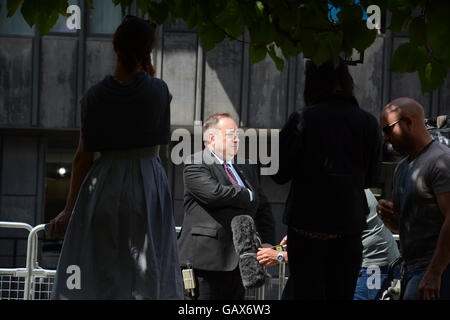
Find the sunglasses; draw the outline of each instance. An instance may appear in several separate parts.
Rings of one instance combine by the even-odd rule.
[[[385,136],[389,136],[392,133],[393,127],[403,119],[403,117],[401,117],[401,118],[395,121],[390,124],[385,125],[382,129],[383,132]]]

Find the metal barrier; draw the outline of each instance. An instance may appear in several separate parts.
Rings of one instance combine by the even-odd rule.
[[[278,278],[270,277],[266,278],[266,283],[262,286],[256,289],[253,289],[255,295],[251,295],[251,290],[247,290],[246,300],[265,300],[266,293],[272,290],[273,286],[277,286],[277,299],[281,301],[282,294],[287,280],[286,273],[286,264],[287,263],[283,262],[278,265]],[[268,268],[276,268],[276,266],[265,267]]]
[[[266,288],[268,292],[274,285],[278,286],[278,293],[277,291],[278,300],[280,300],[283,292],[283,290],[287,280],[286,273],[286,265],[284,261],[277,266],[279,267],[278,278],[274,278],[269,275],[264,285],[258,288],[254,289],[250,289],[246,290],[245,300],[265,300]],[[175,229],[178,234],[181,230],[181,227],[177,226]],[[275,266],[272,266],[268,268],[275,268]]]
[[[46,300],[50,299],[54,278],[56,274],[56,270],[43,269],[39,265],[37,260],[38,252],[38,232],[44,230],[46,226],[44,223],[33,228],[30,224],[15,222],[0,222],[0,228],[19,229],[23,229],[29,232],[27,242],[26,264],[25,268],[0,268],[0,300]],[[268,277],[264,286],[246,292],[246,299],[251,300],[265,300],[266,288],[271,290],[274,285],[278,285],[278,299],[280,299],[286,282],[285,269],[285,262],[278,265],[279,269],[278,278]],[[176,227],[177,234],[181,231],[181,227]]]
[[[39,225],[33,228],[31,225],[25,223],[11,222],[0,222],[0,228],[19,229],[23,229],[28,231],[26,260],[26,264],[25,268],[0,268],[0,299],[29,300],[46,300],[50,298],[54,277],[57,270],[49,270],[39,267],[37,260],[38,240],[38,232],[45,229],[45,224]]]

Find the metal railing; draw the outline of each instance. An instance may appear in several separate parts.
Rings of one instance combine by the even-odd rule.
[[[278,264],[278,277],[273,277],[269,275],[266,279],[266,281],[264,285],[260,287],[255,289],[247,290],[246,295],[247,300],[266,300],[266,294],[272,290],[275,285],[277,288],[276,299],[281,300],[282,294],[287,280],[286,273],[286,262],[281,262],[283,263]],[[276,268],[277,266],[271,266],[265,268]],[[270,298],[273,299],[275,298]]]
[[[25,268],[0,268],[0,300],[4,299],[25,300],[46,300],[50,299],[54,278],[56,274],[56,270],[45,269],[40,267],[37,260],[38,254],[38,233],[46,228],[46,224],[41,224],[34,227],[28,224],[17,222],[4,222],[0,221],[0,228],[17,229],[22,229],[28,231],[27,243],[26,262]],[[266,289],[271,290],[275,284],[278,288],[278,299],[280,299],[287,279],[286,274],[285,263],[278,264],[278,279],[270,276],[266,279],[265,285],[255,289],[247,290],[246,295],[246,299],[251,300],[265,300]],[[177,234],[181,231],[181,227],[176,227]]]
[[[14,222],[0,222],[0,228],[17,229],[23,229],[29,232],[27,240],[26,265],[25,268],[0,268],[0,299],[19,299],[28,300],[49,299],[53,283],[53,279],[57,271],[40,268],[37,261],[38,251],[38,232],[45,229],[45,223],[34,227],[26,223]]]

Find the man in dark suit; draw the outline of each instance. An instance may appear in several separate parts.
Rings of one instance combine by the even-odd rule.
[[[257,230],[263,243],[274,243],[274,222],[270,206],[260,187],[255,166],[250,164],[246,161],[237,161],[236,156],[239,145],[236,122],[227,114],[214,114],[207,119],[203,125],[205,148],[202,152],[193,155],[184,160],[184,200],[185,214],[181,232],[178,241],[181,266],[193,266],[196,283],[194,299],[206,300],[211,299],[244,299],[245,292],[240,275],[239,266],[239,257],[235,250],[232,239],[231,224],[232,218],[238,215],[251,215],[254,219]]]

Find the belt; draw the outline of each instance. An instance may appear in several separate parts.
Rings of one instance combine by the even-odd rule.
[[[315,232],[311,232],[296,228],[291,226],[290,228],[294,231],[300,235],[311,239],[322,240],[326,240],[341,239],[342,237],[341,235],[335,234],[331,234]]]

